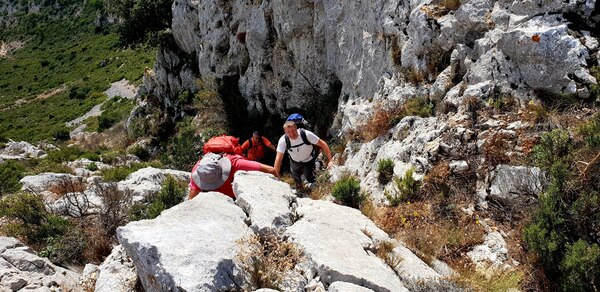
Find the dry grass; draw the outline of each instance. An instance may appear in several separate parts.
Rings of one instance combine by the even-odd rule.
[[[280,285],[286,273],[293,270],[297,263],[301,262],[302,256],[301,251],[292,243],[271,235],[260,237],[257,235],[253,235],[243,239],[238,243],[246,248],[241,249],[236,258],[240,263],[243,273],[247,275],[250,282],[249,287],[243,287],[248,290],[254,290],[262,288],[280,289]]]
[[[385,262],[390,268],[394,269],[400,264],[403,259],[398,256],[393,254],[392,250],[396,247],[394,243],[390,241],[382,241],[376,244],[375,250],[375,254]]]
[[[383,135],[389,131],[393,126],[392,121],[399,115],[401,111],[401,107],[395,105],[385,105],[382,103],[377,103],[374,107],[374,112],[369,121],[361,126],[359,126],[355,134],[357,135],[358,140],[365,141],[370,141],[378,137]]]
[[[369,120],[365,124],[358,126],[356,131],[352,135],[354,140],[363,141],[370,141],[385,134],[406,116],[411,116],[428,117],[433,115],[433,106],[429,101],[427,97],[418,97],[407,100],[401,104],[394,102],[390,102],[385,104],[380,102],[375,104],[373,114]]]
[[[532,100],[526,104],[525,109],[522,115],[522,119],[534,125],[540,123],[547,121],[550,115],[549,113],[541,102],[536,102]]]
[[[466,268],[458,272],[461,276],[454,277],[453,280],[461,285],[469,288],[475,291],[489,292],[508,291],[511,289],[518,289],[524,277],[524,272],[519,270],[496,271],[484,274],[477,272],[472,268]]]
[[[510,162],[510,157],[506,154],[510,149],[510,142],[511,138],[509,135],[502,133],[495,133],[489,138],[487,140],[484,145],[484,152],[486,163],[490,166],[495,166],[501,164],[506,164]]]

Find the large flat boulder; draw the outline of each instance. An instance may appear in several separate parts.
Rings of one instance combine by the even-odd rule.
[[[242,285],[237,278],[233,260],[241,247],[239,240],[253,233],[245,223],[246,215],[230,198],[219,193],[209,191],[165,211],[157,219],[133,222],[117,229],[118,240],[134,263],[143,287],[147,291],[220,291],[238,288]]]
[[[291,208],[291,204],[295,201],[296,197],[292,192],[288,184],[277,180],[272,175],[258,172],[236,172],[233,184],[233,188],[237,198],[235,203],[244,210],[250,218],[251,223],[250,227],[257,233],[262,235],[271,234],[279,234],[292,224],[293,214]]]
[[[340,281],[351,283],[378,291],[407,291],[394,271],[382,260],[369,251],[379,241],[389,240],[388,236],[358,210],[324,201],[316,201],[309,199],[298,199],[297,213],[301,219],[287,229],[286,235],[303,250],[308,259],[316,268],[322,282],[327,285]]]

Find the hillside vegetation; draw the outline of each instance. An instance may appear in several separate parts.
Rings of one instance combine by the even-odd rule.
[[[144,68],[151,67],[154,61],[155,46],[145,43],[127,46],[122,41],[114,25],[107,24],[101,25],[104,13],[101,1],[88,1],[82,7],[82,1],[59,1],[52,6],[45,6],[37,13],[29,13],[18,17],[18,23],[0,31],[0,41],[20,41],[24,43],[24,47],[0,59],[0,132],[6,138],[33,142],[43,140],[68,138],[68,130],[64,123],[82,115],[107,97],[102,93],[114,82],[125,78],[133,83],[140,83]]]

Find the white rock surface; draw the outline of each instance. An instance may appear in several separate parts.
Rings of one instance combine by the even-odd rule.
[[[488,268],[496,269],[505,267],[505,263],[508,259],[508,251],[507,244],[500,232],[495,231],[487,234],[485,238],[485,242],[481,245],[475,246],[472,250],[467,253],[467,256],[475,263],[478,270],[484,270]]]
[[[34,290],[39,291],[78,291],[79,287],[80,275],[76,273],[54,265],[47,259],[39,257],[28,247],[24,245],[16,239],[11,237],[0,237],[0,287],[6,291]]]
[[[126,254],[124,249],[120,244],[119,246],[114,247],[111,253],[98,268],[98,274],[95,286],[95,292],[127,292],[134,291],[138,282],[138,276],[136,272],[135,266],[131,260]]]
[[[253,233],[245,224],[246,214],[229,198],[219,193],[209,192],[164,211],[157,219],[132,222],[117,230],[118,240],[135,264],[140,279],[146,291],[220,291],[241,287],[241,283],[236,279],[233,260],[241,246],[237,241]]]
[[[81,177],[63,173],[43,173],[36,175],[24,176],[20,181],[22,185],[22,190],[35,193],[53,194],[56,196],[64,194],[65,192],[81,190],[85,185],[85,180]],[[52,199],[48,196],[44,196],[48,199]],[[57,199],[59,197],[54,197],[53,199]]]
[[[45,151],[24,141],[17,142],[13,141],[9,141],[0,151],[0,162],[4,160],[21,160],[31,158],[43,158],[47,155]]]
[[[324,201],[314,201],[310,199],[298,199],[297,213],[302,218],[286,230],[285,234],[302,249],[307,257],[317,269],[323,283],[327,285],[337,281],[342,281],[357,284],[378,291],[407,291],[391,268],[373,254],[365,251],[379,241],[388,240],[387,234],[378,228],[358,210]]]
[[[367,288],[355,284],[344,282],[338,281],[333,283],[332,283],[329,287],[327,291],[330,292],[371,292],[374,290]]]
[[[537,167],[514,166],[506,165],[498,165],[495,170],[490,173],[490,185],[488,189],[489,196],[509,200],[509,201],[518,197],[527,195],[537,197],[544,189],[548,183],[548,180],[543,172]]]
[[[407,248],[401,245],[399,245],[392,250],[392,255],[400,259],[401,259],[400,264],[394,268],[395,270],[400,277],[405,281],[439,280],[442,277],[435,270],[430,267]]]
[[[370,192],[375,201],[384,201],[383,188],[379,183],[377,169],[378,161],[390,158],[395,162],[394,174],[399,177],[403,176],[408,169],[414,167],[416,172],[412,175],[417,179],[421,179],[423,173],[431,167],[430,159],[436,158],[440,148],[440,136],[448,129],[448,125],[436,118],[406,117],[390,131],[391,139],[387,137],[379,137],[372,141],[362,144],[348,143],[344,151],[347,156],[345,164],[341,167],[335,167],[332,171],[335,180],[345,171],[355,174],[361,181],[361,186],[365,190]],[[388,188],[393,186],[389,183]]]
[[[128,190],[132,192],[134,202],[142,200],[149,195],[160,191],[162,182],[169,175],[173,176],[176,180],[185,181],[189,181],[190,173],[182,171],[166,169],[159,169],[151,167],[146,167],[135,172],[129,175],[126,180],[118,182],[118,186],[119,190]]]
[[[255,232],[262,235],[273,234],[281,234],[286,228],[292,224],[293,215],[291,204],[295,201],[296,197],[292,192],[288,184],[276,180],[273,175],[257,172],[246,172],[240,171],[235,174],[235,178],[233,184],[233,188],[236,195],[236,203],[250,217],[251,227]]]

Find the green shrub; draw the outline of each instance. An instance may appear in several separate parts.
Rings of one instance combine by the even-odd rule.
[[[597,113],[588,121],[582,126],[577,130],[578,134],[584,137],[587,147],[591,149],[600,149],[600,114]]]
[[[138,170],[138,168],[134,167],[116,167],[114,168],[109,168],[101,170],[101,175],[104,179],[105,181],[110,182],[118,182],[124,180],[132,173]]]
[[[597,184],[593,180],[589,180],[577,175],[573,175],[571,169],[576,169],[577,160],[573,154],[581,152],[573,146],[593,147],[593,143],[589,141],[581,145],[571,143],[568,131],[555,130],[542,135],[540,143],[535,147],[532,155],[534,162],[547,172],[550,179],[550,185],[546,191],[539,196],[538,206],[530,223],[524,228],[523,237],[528,249],[536,255],[548,277],[556,279],[564,291],[589,291],[600,284],[600,249],[598,245],[600,230],[600,197]],[[592,128],[591,121],[583,129],[579,129],[580,133],[586,133]]]
[[[34,244],[45,243],[49,237],[61,236],[73,226],[69,221],[58,216],[51,214],[46,210],[42,196],[28,193],[20,193],[8,196],[0,199],[0,217],[4,216],[15,221],[4,225],[2,228],[7,235],[26,239],[27,243]]]
[[[118,25],[118,31],[124,43],[133,43],[142,41],[151,34],[158,32],[169,27],[172,16],[171,6],[174,0],[161,0],[157,1],[151,0],[105,0],[104,3],[107,10],[124,21]]]
[[[195,134],[193,130],[189,129],[184,129],[173,138],[168,152],[171,163],[175,169],[190,171],[194,165],[198,160],[203,143],[203,140],[201,136]]]
[[[113,125],[119,121],[119,117],[115,114],[111,112],[105,111],[98,118],[98,126],[97,130],[98,132],[102,132],[107,129],[108,129],[113,126]]]
[[[594,291],[596,286],[597,288],[600,283],[600,278],[596,278],[600,275],[600,246],[595,243],[590,244],[584,240],[580,239],[573,244],[567,244],[566,253],[562,266],[563,271],[566,279],[562,287],[564,291]]]
[[[182,202],[186,194],[186,185],[178,181],[172,176],[168,175],[163,182],[161,190],[155,196],[150,196],[146,203],[139,203],[135,204],[130,211],[129,216],[130,220],[133,221],[144,219],[152,219],[158,217],[162,211],[170,208]]]
[[[46,239],[46,246],[39,252],[40,256],[48,258],[51,261],[56,264],[65,265],[73,263],[82,264],[87,263],[83,256],[87,246],[87,241],[85,233],[81,229],[70,227],[63,234],[50,236]]]
[[[141,160],[145,161],[149,159],[150,158],[150,154],[146,148],[138,144],[132,147],[128,150],[128,153],[134,155],[140,159]]]
[[[6,194],[12,193],[17,191],[21,188],[20,179],[24,177],[25,168],[22,165],[15,161],[10,160],[0,164],[0,198]]]
[[[429,117],[433,115],[434,111],[434,104],[429,101],[427,97],[418,97],[420,98],[410,99],[404,104],[405,116],[410,116]]]
[[[386,184],[392,179],[394,172],[394,168],[395,164],[394,164],[393,160],[388,158],[389,159],[383,159],[378,161],[378,167],[377,169],[379,174],[378,178],[380,183],[385,184]]]
[[[533,159],[535,164],[541,168],[549,170],[554,165],[558,162],[565,162],[567,160],[572,148],[571,144],[571,140],[568,132],[563,130],[556,129],[541,136],[540,143],[533,148]]]
[[[68,129],[64,127],[60,127],[60,128],[54,131],[52,135],[52,137],[56,140],[61,141],[65,141],[70,139],[70,133]]]
[[[420,182],[415,180],[413,177],[414,169],[412,168],[405,172],[405,174],[402,178],[394,177],[394,186],[392,191],[386,191],[384,194],[390,203],[391,206],[397,206],[401,203],[409,200],[413,200],[417,198],[418,193],[420,185]]]
[[[361,190],[360,185],[360,181],[356,177],[349,175],[343,175],[334,185],[332,191],[332,196],[338,200],[343,204],[350,207],[355,208],[359,208],[366,197],[366,196]]]
[[[61,163],[75,160],[82,156],[85,152],[79,148],[74,146],[69,147],[64,147],[58,150],[49,151],[47,157],[43,160],[53,163]]]
[[[96,163],[95,162],[91,162],[93,163],[88,164],[85,168],[90,171],[97,171],[98,169],[98,167]]]
[[[80,158],[84,158],[88,159],[92,161],[100,161],[100,155],[98,153],[94,152],[88,152],[81,155]]]

